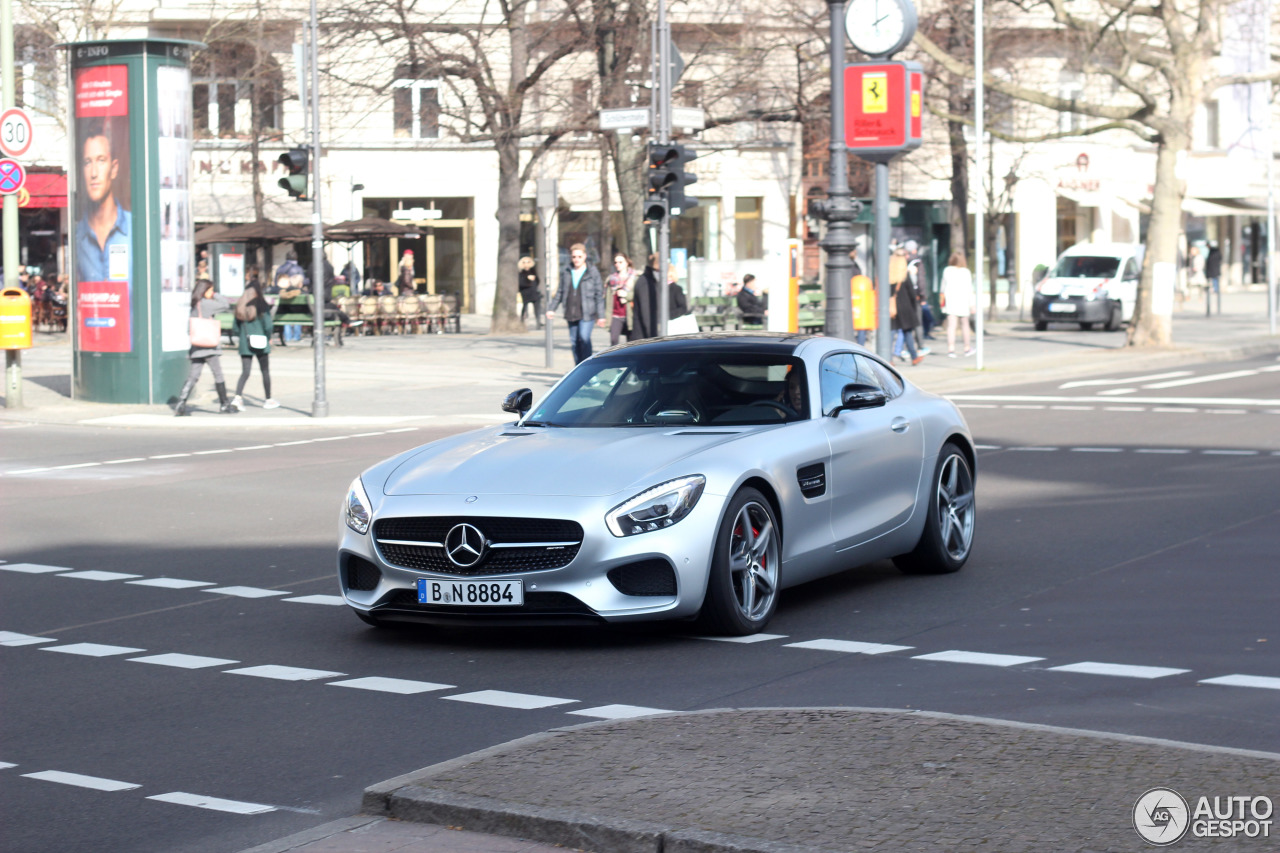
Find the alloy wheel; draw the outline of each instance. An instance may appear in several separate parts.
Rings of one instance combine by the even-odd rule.
[[[759,503],[749,502],[742,506],[735,519],[729,545],[729,559],[730,579],[738,611],[749,620],[757,621],[769,613],[777,590],[779,552],[776,531],[767,509]]]

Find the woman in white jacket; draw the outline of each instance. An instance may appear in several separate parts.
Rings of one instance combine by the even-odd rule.
[[[957,325],[963,329],[964,355],[969,357],[974,351],[971,345],[969,318],[974,312],[976,305],[972,276],[967,267],[965,257],[962,252],[957,251],[952,253],[942,275],[941,286],[942,310],[946,317],[946,331],[949,357],[956,357],[955,346],[955,334]]]

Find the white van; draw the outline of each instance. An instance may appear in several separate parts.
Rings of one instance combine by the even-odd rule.
[[[1065,250],[1049,273],[1036,287],[1032,305],[1032,316],[1036,331],[1045,331],[1050,323],[1066,322],[1078,324],[1083,329],[1088,330],[1099,324],[1109,332],[1132,320],[1144,246],[1140,244],[1082,243]]]

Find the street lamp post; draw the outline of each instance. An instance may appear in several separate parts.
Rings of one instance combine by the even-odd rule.
[[[855,246],[852,223],[861,211],[861,205],[852,200],[847,174],[848,156],[845,137],[844,94],[845,40],[843,0],[828,0],[830,37],[831,117],[828,200],[818,210],[828,223],[826,235],[820,244],[826,253],[825,274],[825,306],[824,327],[827,335],[848,340],[853,338],[850,285],[852,269],[850,252]]]

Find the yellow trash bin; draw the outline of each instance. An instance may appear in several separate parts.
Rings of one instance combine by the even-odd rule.
[[[32,348],[32,309],[30,296],[21,288],[13,287],[0,290],[0,349],[10,350]]]

